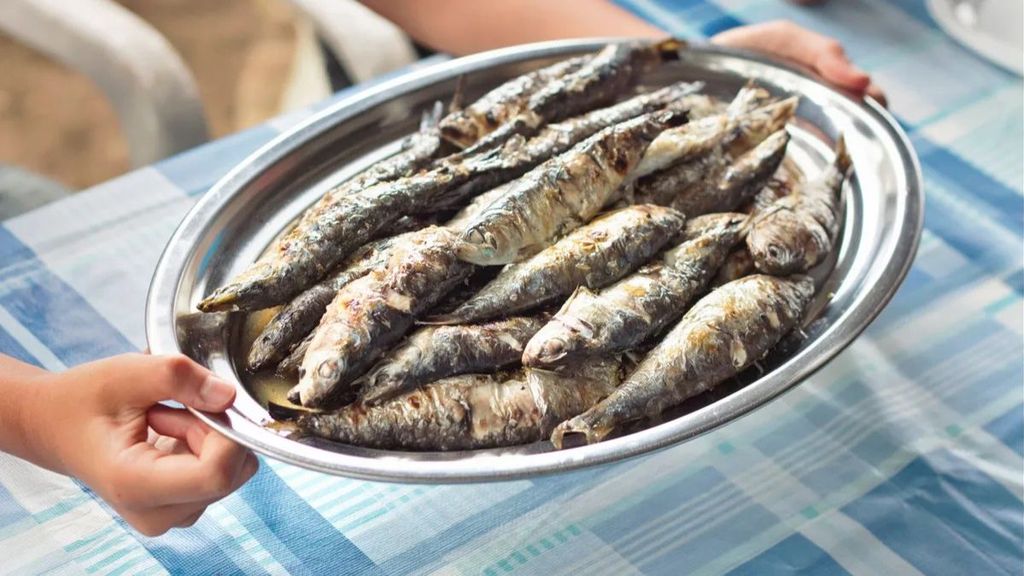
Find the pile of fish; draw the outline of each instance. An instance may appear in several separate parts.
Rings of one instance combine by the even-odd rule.
[[[786,161],[787,124],[794,114],[797,98],[777,99],[749,83],[727,104],[702,93],[700,84],[681,82],[648,92],[638,86],[646,75],[679,55],[679,41],[615,43],[592,55],[565,60],[506,82],[465,107],[455,106],[442,118],[439,105],[399,152],[328,192],[250,268],[198,304],[203,312],[278,310],[248,351],[247,368],[253,372],[275,370],[297,380],[287,397],[294,407],[271,406],[274,417],[291,420],[302,433],[368,447],[411,450],[457,450],[498,447],[549,440],[556,446],[597,442],[716,386],[752,366],[799,325],[816,288],[807,273],[832,251],[841,218],[841,191],[852,166],[841,138],[831,166],[807,180]]]

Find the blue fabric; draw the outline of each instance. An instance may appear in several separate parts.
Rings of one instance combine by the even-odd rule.
[[[421,486],[376,483],[326,476],[266,459],[254,480],[210,510],[193,528],[150,539],[135,533],[86,487],[0,453],[0,573],[179,574],[661,574],[698,573],[771,574],[1021,573],[1022,568],[1024,496],[1024,185],[1024,90],[1020,81],[957,45],[937,28],[922,0],[836,0],[809,10],[781,0],[621,0],[620,4],[682,36],[710,35],[733,26],[786,18],[835,36],[887,91],[892,111],[908,133],[921,161],[926,187],[926,225],[913,269],[887,309],[850,348],[793,391],[751,415],[699,438],[642,458],[563,475],[485,485]],[[292,124],[361,90],[361,85],[308,109],[177,156],[0,224],[0,352],[54,370],[145,346],[142,311],[152,269],[167,239],[192,202],[241,160]]]

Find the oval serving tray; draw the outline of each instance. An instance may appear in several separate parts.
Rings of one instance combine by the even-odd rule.
[[[243,161],[197,202],[168,242],[152,281],[146,311],[146,333],[153,354],[185,353],[239,387],[237,400],[224,419],[198,415],[226,436],[264,455],[321,472],[375,480],[443,483],[504,480],[581,468],[636,456],[690,439],[756,409],[807,378],[847,346],[880,312],[892,296],[912,264],[923,220],[923,196],[918,160],[898,123],[875,101],[857,102],[802,72],[747,52],[697,45],[684,50],[680,61],[662,67],[643,82],[651,87],[679,80],[703,81],[707,92],[727,100],[750,78],[779,96],[801,95],[797,118],[791,125],[790,157],[811,178],[831,159],[831,146],[840,132],[845,135],[856,173],[847,185],[841,245],[833,260],[813,271],[820,290],[803,329],[808,337],[766,360],[763,373],[750,372],[685,405],[663,423],[597,444],[555,451],[547,441],[514,448],[441,453],[370,450],[316,439],[293,440],[265,426],[270,416],[249,392],[249,376],[233,362],[244,314],[198,314],[195,303],[250,264],[281,231],[328,188],[396,150],[400,139],[415,130],[421,113],[437,100],[450,101],[457,76],[466,75],[468,96],[474,97],[508,78],[559,59],[601,48],[603,40],[572,40],[513,47],[446,62],[392,80],[340,102],[279,137]]]

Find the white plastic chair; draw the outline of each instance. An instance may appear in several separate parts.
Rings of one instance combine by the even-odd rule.
[[[126,139],[134,167],[144,165],[203,143],[209,138],[202,105],[194,79],[177,52],[161,34],[142,19],[110,0],[0,0],[0,31],[43,53],[90,78],[100,87],[112,104]],[[416,54],[409,40],[398,28],[354,0],[287,0],[311,21],[318,34],[344,66],[354,82],[361,82],[416,61]]]
[[[144,165],[205,142],[208,135],[203,109],[193,77],[171,45],[150,25],[116,3],[106,0],[1,0],[0,5],[0,31],[84,74],[97,84],[112,104],[127,142],[133,166]]]

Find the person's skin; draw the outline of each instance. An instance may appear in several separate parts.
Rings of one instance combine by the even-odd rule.
[[[364,4],[397,25],[418,41],[434,49],[457,55],[462,55],[511,45],[564,38],[601,36],[655,38],[667,36],[667,32],[606,0],[439,0],[362,0]],[[784,20],[735,28],[718,34],[710,39],[712,43],[760,52],[792,61],[811,69],[831,83],[856,95],[870,95],[884,103],[884,95],[867,74],[855,67],[847,58],[841,45],[835,40]]]
[[[258,459],[245,449],[216,433],[188,412],[159,404],[169,399],[206,412],[221,413],[233,403],[235,388],[184,356],[153,356],[142,354],[127,354],[81,365],[62,372],[49,372],[0,354],[0,449],[53,471],[78,478],[108,502],[128,523],[147,536],[159,535],[171,528],[189,526],[196,522],[208,505],[238,489],[258,470]]]

